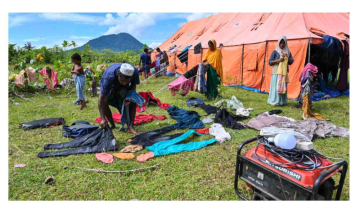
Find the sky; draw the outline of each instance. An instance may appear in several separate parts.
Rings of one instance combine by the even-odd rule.
[[[26,42],[30,42],[36,48],[41,48],[42,46],[51,47],[55,45],[61,45],[64,40],[76,42],[78,46],[81,46],[90,40],[105,35],[126,32],[132,35],[141,42],[146,44],[151,47],[156,47],[166,40],[181,27],[184,23],[212,15],[214,13],[9,13],[9,38],[8,42],[23,47]]]

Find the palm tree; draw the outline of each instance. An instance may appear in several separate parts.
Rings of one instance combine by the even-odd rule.
[[[25,49],[30,50],[34,48],[36,46],[31,46],[33,45],[29,42],[27,42],[24,46]]]

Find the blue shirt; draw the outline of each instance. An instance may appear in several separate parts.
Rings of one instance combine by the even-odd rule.
[[[143,53],[142,53],[140,57],[140,58],[142,62],[142,66],[149,65],[151,62],[151,58],[149,54]]]
[[[111,91],[120,87],[124,87],[125,86],[120,85],[117,74],[120,72],[120,68],[122,64],[123,63],[116,63],[114,64],[113,64],[105,70],[102,76],[100,83],[100,91],[102,95],[108,96],[111,92]],[[127,89],[133,85],[140,84],[139,76],[139,72],[137,68],[136,67],[130,83],[126,85]]]

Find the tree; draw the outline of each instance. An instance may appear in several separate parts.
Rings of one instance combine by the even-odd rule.
[[[75,41],[72,41],[71,45],[74,47],[78,46],[77,45]]]
[[[17,56],[17,52],[15,48],[15,45],[17,44],[9,44],[8,48],[9,52],[8,62],[10,62],[14,60]]]
[[[62,45],[65,49],[66,52],[66,47],[70,46],[69,45],[69,44],[65,39],[62,44]]]
[[[34,48],[36,46],[31,46],[33,45],[29,42],[28,42],[24,45],[24,49],[30,50]]]

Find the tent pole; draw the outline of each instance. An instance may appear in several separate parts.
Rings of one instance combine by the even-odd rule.
[[[310,63],[310,59],[311,55],[310,53],[311,43],[312,41],[310,36],[309,40],[309,44],[308,53],[308,63]]]
[[[265,49],[264,60],[263,68],[261,82],[260,91],[261,93],[263,83],[264,75],[265,68],[266,62],[266,57],[267,51],[268,41],[266,41]]]
[[[243,83],[243,66],[244,52],[244,45],[243,43],[242,54],[241,69],[241,83],[240,83],[242,87]]]

